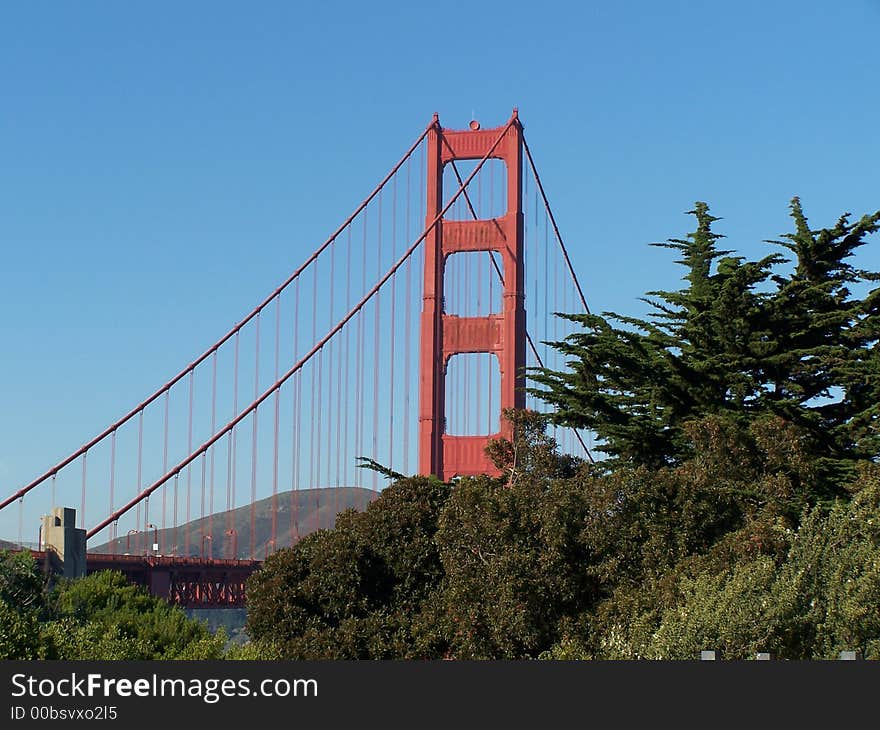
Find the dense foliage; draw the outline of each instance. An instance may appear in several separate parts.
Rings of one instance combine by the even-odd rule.
[[[73,580],[62,580],[50,587],[30,554],[0,551],[0,659],[56,659],[69,660],[92,659],[202,659],[221,658],[227,639],[222,631],[211,634],[203,624],[189,619],[183,611],[129,583],[121,573],[106,571]]]
[[[877,410],[880,405],[877,291],[854,294],[877,276],[852,267],[847,260],[878,226],[880,213],[812,232],[797,200],[791,204],[795,228],[780,244],[793,255],[793,271],[779,272],[785,261],[778,253],[753,262],[718,249],[707,205],[696,205],[697,232],[668,243],[687,269],[685,289],[649,293],[656,315],[648,321],[610,315],[574,317],[584,328],[556,346],[568,357],[571,372],[536,372],[537,389],[555,408],[555,421],[593,430],[608,458],[592,466],[560,455],[544,431],[545,419],[533,413],[505,413],[515,426],[513,441],[497,440],[488,448],[502,476],[459,479],[447,485],[431,479],[398,477],[364,513],[346,513],[333,530],[317,533],[272,557],[250,582],[248,625],[252,655],[297,658],[695,658],[702,649],[720,650],[725,657],[746,658],[761,650],[786,658],[829,658],[846,648],[880,659],[880,467],[874,464],[878,451]]]
[[[703,648],[720,650],[723,656],[746,658],[761,650],[786,658],[830,658],[846,648],[880,659],[880,468],[866,462],[845,488],[854,498],[810,506],[810,463],[790,425],[775,417],[755,424],[746,433],[714,416],[687,428],[691,458],[676,467],[621,467],[607,474],[584,463],[573,477],[535,469],[520,473],[517,479],[466,478],[449,485],[421,478],[403,479],[388,487],[365,513],[347,513],[334,530],[320,532],[273,556],[249,584],[250,656],[297,658],[695,658]]]

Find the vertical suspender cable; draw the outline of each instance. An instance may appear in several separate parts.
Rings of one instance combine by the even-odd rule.
[[[176,473],[173,488],[173,495],[172,500],[173,504],[172,511],[173,539],[172,548],[172,554],[177,554],[180,544],[180,539],[178,521],[178,497],[179,481],[178,476]]]
[[[293,426],[292,463],[291,522],[291,547],[299,538],[299,488],[301,471],[300,467],[301,419],[301,373],[297,373],[292,386],[292,416]],[[299,350],[299,322],[300,318],[299,309],[300,300],[299,285],[298,280],[295,285],[294,319],[294,332],[293,355],[294,363],[297,359]]]
[[[569,285],[565,288],[565,312],[574,312],[573,290],[573,286],[569,281]],[[566,442],[567,450],[570,454],[573,450],[573,446],[571,436],[568,428],[564,432]],[[563,325],[563,338],[567,336],[571,330],[570,329],[570,323],[566,321]]]
[[[558,341],[558,325],[559,319],[555,313],[559,311],[559,304],[558,300],[559,294],[559,283],[558,276],[559,266],[558,257],[554,257],[553,276],[553,312],[551,313],[553,324],[552,329],[553,335],[552,337],[553,341]],[[555,348],[553,348],[553,362],[552,367],[554,371],[560,372],[560,352]],[[553,425],[553,436],[555,440],[558,436],[558,429],[555,423]]]
[[[326,400],[327,404],[326,433],[326,452],[325,487],[332,487],[331,470],[331,463],[333,450],[331,444],[333,419],[338,417],[338,411],[334,412],[333,403],[333,386],[334,344],[331,340],[326,346],[328,363],[326,380],[327,386]],[[335,246],[330,250],[330,271],[328,317],[329,326],[333,326],[334,318],[333,313],[335,301]],[[338,490],[334,490],[334,515],[338,513]]]
[[[419,173],[417,189],[421,191],[425,189],[427,184],[427,144],[422,144],[419,157]],[[427,196],[424,194],[418,194],[418,225],[416,225],[416,230],[426,223],[427,213]],[[415,268],[418,273],[424,270],[426,257],[424,248],[419,249],[417,264]],[[420,327],[419,316],[414,317],[414,325],[416,332],[420,332]],[[418,379],[416,379],[416,391],[418,394]],[[415,463],[418,464],[418,456],[416,456]],[[416,408],[419,407],[417,403]]]
[[[317,352],[317,373],[313,373],[313,412],[312,416],[314,427],[314,486],[318,489],[322,489],[321,456],[323,414],[321,406],[322,400],[324,347]],[[317,322],[318,301],[317,297],[318,283],[316,267],[315,272],[315,284],[313,322]],[[326,494],[322,491],[316,491],[316,500],[320,501]],[[317,340],[317,331],[315,327],[313,334],[313,341]]]
[[[171,549],[172,555],[177,555],[179,550],[179,534],[177,516],[177,512],[179,480],[179,473],[175,473],[174,477],[173,496],[173,516],[174,538]]]
[[[363,453],[364,425],[364,401],[365,359],[363,351],[365,344],[365,315],[362,309],[358,316],[359,335],[358,339],[357,410],[358,416],[356,442],[356,456],[361,457]],[[362,281],[362,294],[366,289],[367,251],[367,210],[364,211],[363,230]],[[358,485],[363,487],[363,470],[358,470]]]
[[[342,423],[344,416],[342,393],[343,383],[343,363],[348,359],[348,352],[346,347],[340,343],[339,353],[337,355],[336,403],[335,412],[336,440],[335,453],[335,483],[336,487],[344,486],[340,472],[341,460],[341,447]],[[350,261],[345,259],[346,271],[350,266]]]
[[[213,551],[214,527],[213,522],[214,518],[215,504],[214,496],[215,492],[216,463],[216,448],[212,448],[211,452],[210,471],[210,492],[208,510],[209,515],[208,524],[208,533],[212,539],[212,553]],[[212,436],[216,431],[217,395],[217,367],[218,353],[215,349],[212,359],[212,393],[211,430]]]
[[[322,451],[323,469],[323,483],[325,488],[333,487],[332,468],[333,447],[332,442],[336,413],[334,409],[334,367],[336,352],[335,344],[332,340],[325,347],[327,364],[324,370],[323,382],[324,386],[321,399],[326,411],[322,434],[324,441],[324,447]],[[338,490],[333,490],[334,516],[338,511]]]
[[[199,528],[200,538],[204,544],[205,527],[204,520],[206,516],[207,481],[207,451],[202,458],[202,469],[200,487],[199,517],[201,521]],[[211,428],[211,434],[213,435],[215,429]]]
[[[315,486],[319,489],[323,488],[322,461],[322,448],[324,413],[322,408],[323,394],[324,371],[323,367],[325,348],[320,348],[316,355],[317,363],[316,392],[315,390],[316,404],[313,413],[313,418],[317,415],[315,426]],[[326,499],[326,494],[323,490],[315,493],[319,501]],[[314,339],[317,340],[317,332]],[[317,310],[317,299],[316,301],[316,312]]]
[[[256,535],[256,516],[257,464],[258,419],[259,413],[257,407],[252,412],[253,421],[252,426],[252,445],[251,478],[250,525],[250,560],[256,559],[256,547],[255,543]],[[259,395],[260,327],[261,318],[259,314],[256,319],[255,330],[256,334],[255,351],[255,361],[254,390],[256,399]]]
[[[543,330],[546,337],[549,332],[549,287],[546,285],[549,280],[549,239],[548,220],[545,214],[544,219],[544,273],[543,277],[544,291],[544,325]],[[548,346],[545,341],[544,348],[544,361],[548,363]]]
[[[535,191],[535,203],[533,213],[533,224],[532,247],[534,263],[533,270],[533,286],[535,313],[533,320],[535,328],[538,329],[539,321],[538,311],[540,307],[538,292],[539,271],[542,261],[539,248],[538,240],[539,234],[537,196],[537,191]]]
[[[389,439],[389,446],[388,467],[394,469],[394,458],[395,392],[396,388],[395,373],[395,364],[396,294],[396,274],[391,280],[390,335],[389,392],[389,423],[388,427]],[[397,175],[392,182],[393,197],[392,202],[391,258],[392,261],[396,260],[397,210]]]
[[[378,458],[379,404],[379,354],[380,312],[381,292],[377,292],[375,300],[374,334],[373,391],[373,420],[372,451],[371,458]],[[378,198],[377,253],[376,257],[377,265],[377,277],[381,277],[382,269],[382,236],[383,196],[381,192]],[[372,488],[376,491],[378,476],[377,472],[372,471]]]
[[[273,451],[273,476],[271,512],[271,543],[274,549],[277,545],[278,481],[279,459],[279,433],[280,411],[280,388],[275,391],[274,402],[274,428]],[[279,380],[280,370],[280,327],[281,313],[280,294],[276,301],[276,309],[275,316],[276,320],[275,341],[275,381]]]
[[[320,486],[320,418],[320,379],[323,350],[319,350],[311,367],[311,400],[310,405],[311,411],[310,426],[310,484],[314,492],[315,504],[313,529],[317,531],[321,527],[318,521],[320,517],[319,513],[321,494],[318,490]],[[313,296],[313,324],[312,341],[317,341],[317,295],[318,281],[316,272],[315,276]]]
[[[317,376],[313,382],[317,382],[313,396],[315,403],[314,410],[311,417],[315,420],[315,462],[314,466],[315,474],[315,488],[323,491],[316,492],[316,495],[324,495],[321,473],[321,444],[324,438],[322,433],[323,423],[323,413],[321,409],[321,404],[324,387],[324,348],[318,350],[317,358],[318,362],[317,372]]]
[[[353,358],[350,356],[349,345],[350,339],[349,335],[350,327],[346,327],[344,336],[345,366],[345,376],[344,380],[345,396],[344,400],[345,408],[343,431],[343,465],[344,473],[348,473],[349,465],[349,422],[351,418],[351,413],[349,391],[349,384],[351,380],[351,362]],[[350,225],[347,232],[346,277],[346,312],[351,308],[351,279],[352,257],[352,233]],[[352,478],[350,486],[355,486]]]
[[[143,439],[143,410],[138,413],[138,445],[137,462],[136,485],[135,494],[140,493],[142,485],[142,461]],[[136,511],[136,518],[135,529],[140,533],[142,526],[140,504]],[[138,549],[136,544],[135,549]]]
[[[81,502],[80,525],[81,529],[85,527],[85,516],[86,494],[87,468],[87,458],[88,452],[84,452],[82,456],[82,487]]]
[[[234,427],[229,434],[227,444],[227,479],[226,502],[226,535],[232,535],[233,525],[233,511],[235,503],[234,493],[235,485],[236,457],[235,451],[236,437],[236,431]],[[238,371],[239,349],[239,339],[236,335],[234,343],[233,397],[233,418],[237,411]],[[233,553],[232,558],[239,557]]]
[[[190,553],[190,532],[191,510],[191,488],[192,466],[190,462],[187,468],[186,495],[185,509],[184,542],[185,557],[189,557]],[[194,370],[191,370],[189,376],[189,394],[188,417],[188,453],[192,454],[193,444],[193,416],[194,394]]]
[[[312,417],[317,416],[315,426],[315,496],[318,503],[327,496],[322,483],[321,468],[321,446],[323,439],[322,429],[324,420],[321,405],[323,399],[324,389],[324,349],[323,347],[317,352],[318,367],[317,384],[315,392],[316,406]]]
[[[204,517],[206,489],[207,465],[207,452],[204,452],[201,457],[201,509],[201,519],[199,523],[199,533],[202,551],[202,555],[204,558],[205,539],[207,534],[209,538],[209,542],[212,542],[213,536],[205,531],[205,524]],[[212,554],[209,551],[209,556]]]
[[[409,430],[410,424],[411,346],[412,262],[409,258],[405,265],[405,313],[404,336],[404,380],[405,384],[404,393],[403,429],[403,474],[409,474]],[[411,173],[411,161],[407,160],[406,173],[406,195],[405,234],[406,240],[410,240]]]
[[[319,519],[320,493],[316,490],[321,487],[319,482],[320,472],[319,460],[320,456],[320,418],[319,397],[322,350],[318,350],[315,360],[311,365],[311,394],[310,407],[311,411],[310,424],[310,486],[314,490],[313,495],[315,499],[313,530],[320,529]],[[318,279],[317,266],[314,272],[312,314],[312,342],[317,341],[317,316],[318,304],[317,293],[319,284]]]
[[[165,391],[164,404],[164,421],[163,444],[163,473],[167,473],[168,469],[169,420],[169,412],[170,388]],[[167,550],[166,524],[167,506],[167,486],[162,488],[162,516],[161,520],[162,536],[160,551],[164,554]]]
[[[110,505],[110,512],[114,512],[115,473],[116,446],[117,438],[117,434],[115,429],[111,436],[110,472],[109,479]],[[111,530],[110,540],[111,548],[113,548],[115,536]]]

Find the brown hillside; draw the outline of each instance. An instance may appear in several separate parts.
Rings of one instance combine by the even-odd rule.
[[[276,546],[270,545],[272,530],[272,497],[254,503],[255,545],[253,558],[261,560],[275,548],[288,547],[297,539],[316,530],[333,528],[338,512],[351,508],[361,511],[378,496],[378,492],[361,487],[329,487],[284,492],[277,495]],[[118,537],[111,542],[89,547],[89,551],[97,553],[187,555],[191,557],[201,556],[204,542],[204,555],[216,558],[231,558],[236,544],[236,558],[251,559],[251,506],[248,505],[189,522],[189,550],[186,549],[186,525],[156,531],[156,539],[160,546],[158,554],[153,552],[154,531]],[[235,534],[228,534],[229,529],[235,530]]]

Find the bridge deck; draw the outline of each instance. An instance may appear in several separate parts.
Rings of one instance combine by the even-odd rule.
[[[87,557],[87,575],[103,570],[114,570],[122,572],[129,580],[148,589],[152,594],[185,608],[243,608],[246,604],[245,585],[248,577],[262,566],[262,561],[221,559],[211,560],[173,556],[128,555],[95,553],[88,552]],[[38,563],[45,566],[48,557],[46,551],[31,551]]]

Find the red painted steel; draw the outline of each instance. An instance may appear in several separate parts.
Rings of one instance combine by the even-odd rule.
[[[130,582],[143,586],[153,595],[164,599],[170,603],[187,608],[246,608],[246,580],[261,567],[264,561],[228,559],[191,559],[169,556],[147,556],[88,553],[86,572],[90,574],[105,570],[120,571]],[[51,562],[49,551],[31,551],[31,555],[44,570],[49,570]]]
[[[454,476],[499,473],[484,451],[489,439],[496,436],[511,437],[511,426],[501,420],[500,433],[483,436],[452,436],[445,433],[446,370],[450,357],[463,353],[490,353],[498,358],[501,380],[500,408],[523,408],[525,404],[524,380],[526,335],[524,295],[522,185],[522,128],[516,110],[506,126],[494,129],[481,129],[477,123],[468,130],[450,130],[442,128],[436,115],[427,140],[428,167],[426,221],[429,227],[425,252],[425,278],[421,327],[419,429],[419,471],[448,480]],[[449,221],[443,219],[443,169],[444,164],[467,159],[478,159],[488,157],[502,160],[507,166],[507,213],[491,220]],[[445,314],[443,299],[445,262],[451,254],[466,251],[496,252],[500,255],[504,272],[502,312],[484,317],[459,317]]]
[[[154,595],[164,599],[173,604],[188,608],[242,608],[246,606],[245,586],[248,577],[262,566],[262,561],[188,559],[175,557],[133,556],[108,555],[89,553],[87,557],[87,574],[103,570],[119,570],[132,582],[145,587]]]

